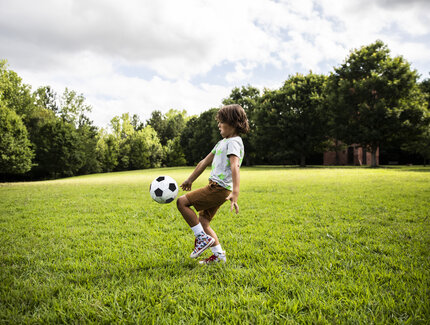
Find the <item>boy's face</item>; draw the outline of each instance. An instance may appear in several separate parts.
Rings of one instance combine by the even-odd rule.
[[[236,129],[230,125],[226,123],[224,123],[218,122],[218,127],[220,131],[221,136],[224,138],[229,138],[235,135],[236,135]]]

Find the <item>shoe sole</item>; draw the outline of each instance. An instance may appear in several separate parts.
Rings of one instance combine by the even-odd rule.
[[[214,238],[212,238],[211,241],[198,252],[196,253],[191,253],[190,257],[193,258],[195,258],[199,256],[208,248],[215,242]]]

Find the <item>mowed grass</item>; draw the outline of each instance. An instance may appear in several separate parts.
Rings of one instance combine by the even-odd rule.
[[[150,182],[157,176],[166,174],[175,178],[179,184],[192,172],[192,168],[159,169],[95,175],[52,181],[0,185],[0,323],[153,323],[157,324],[202,323],[245,323],[258,324],[281,323],[400,323],[425,324],[430,322],[430,168],[274,168],[241,168],[240,214],[230,213],[228,203],[222,206],[212,223],[227,254],[228,263],[224,265],[201,266],[189,257],[194,241],[193,234],[173,204],[160,205],[152,201],[148,191]],[[208,170],[193,184],[194,189],[207,184]]]

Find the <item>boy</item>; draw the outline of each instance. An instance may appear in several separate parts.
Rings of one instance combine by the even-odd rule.
[[[200,189],[191,192],[178,198],[177,206],[184,218],[195,234],[195,247],[190,257],[195,258],[201,255],[207,248],[211,247],[213,255],[199,263],[208,264],[220,262],[226,262],[226,256],[220,245],[217,235],[210,226],[210,222],[221,205],[227,200],[231,200],[231,211],[239,212],[239,207],[237,202],[239,194],[240,177],[239,168],[242,162],[244,154],[244,148],[242,140],[239,134],[243,134],[249,131],[248,121],[244,110],[240,105],[235,104],[225,106],[218,111],[216,117],[221,135],[224,139],[217,143],[212,151],[202,160],[198,164],[190,176],[180,185],[183,190],[190,191],[192,184],[211,163],[212,169],[209,179],[209,185]],[[191,208],[192,205],[199,213],[199,218]]]

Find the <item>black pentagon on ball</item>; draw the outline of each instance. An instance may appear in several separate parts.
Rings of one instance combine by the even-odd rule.
[[[170,198],[166,200],[165,203],[169,203],[173,201],[175,199],[172,198]]]
[[[164,176],[161,176],[156,179],[158,182],[162,182],[165,178]]]
[[[176,189],[176,185],[174,183],[170,183],[169,186],[169,188],[173,193]]]
[[[162,190],[158,188],[158,190],[157,188],[154,192],[157,197],[161,197],[163,195],[163,191]]]

